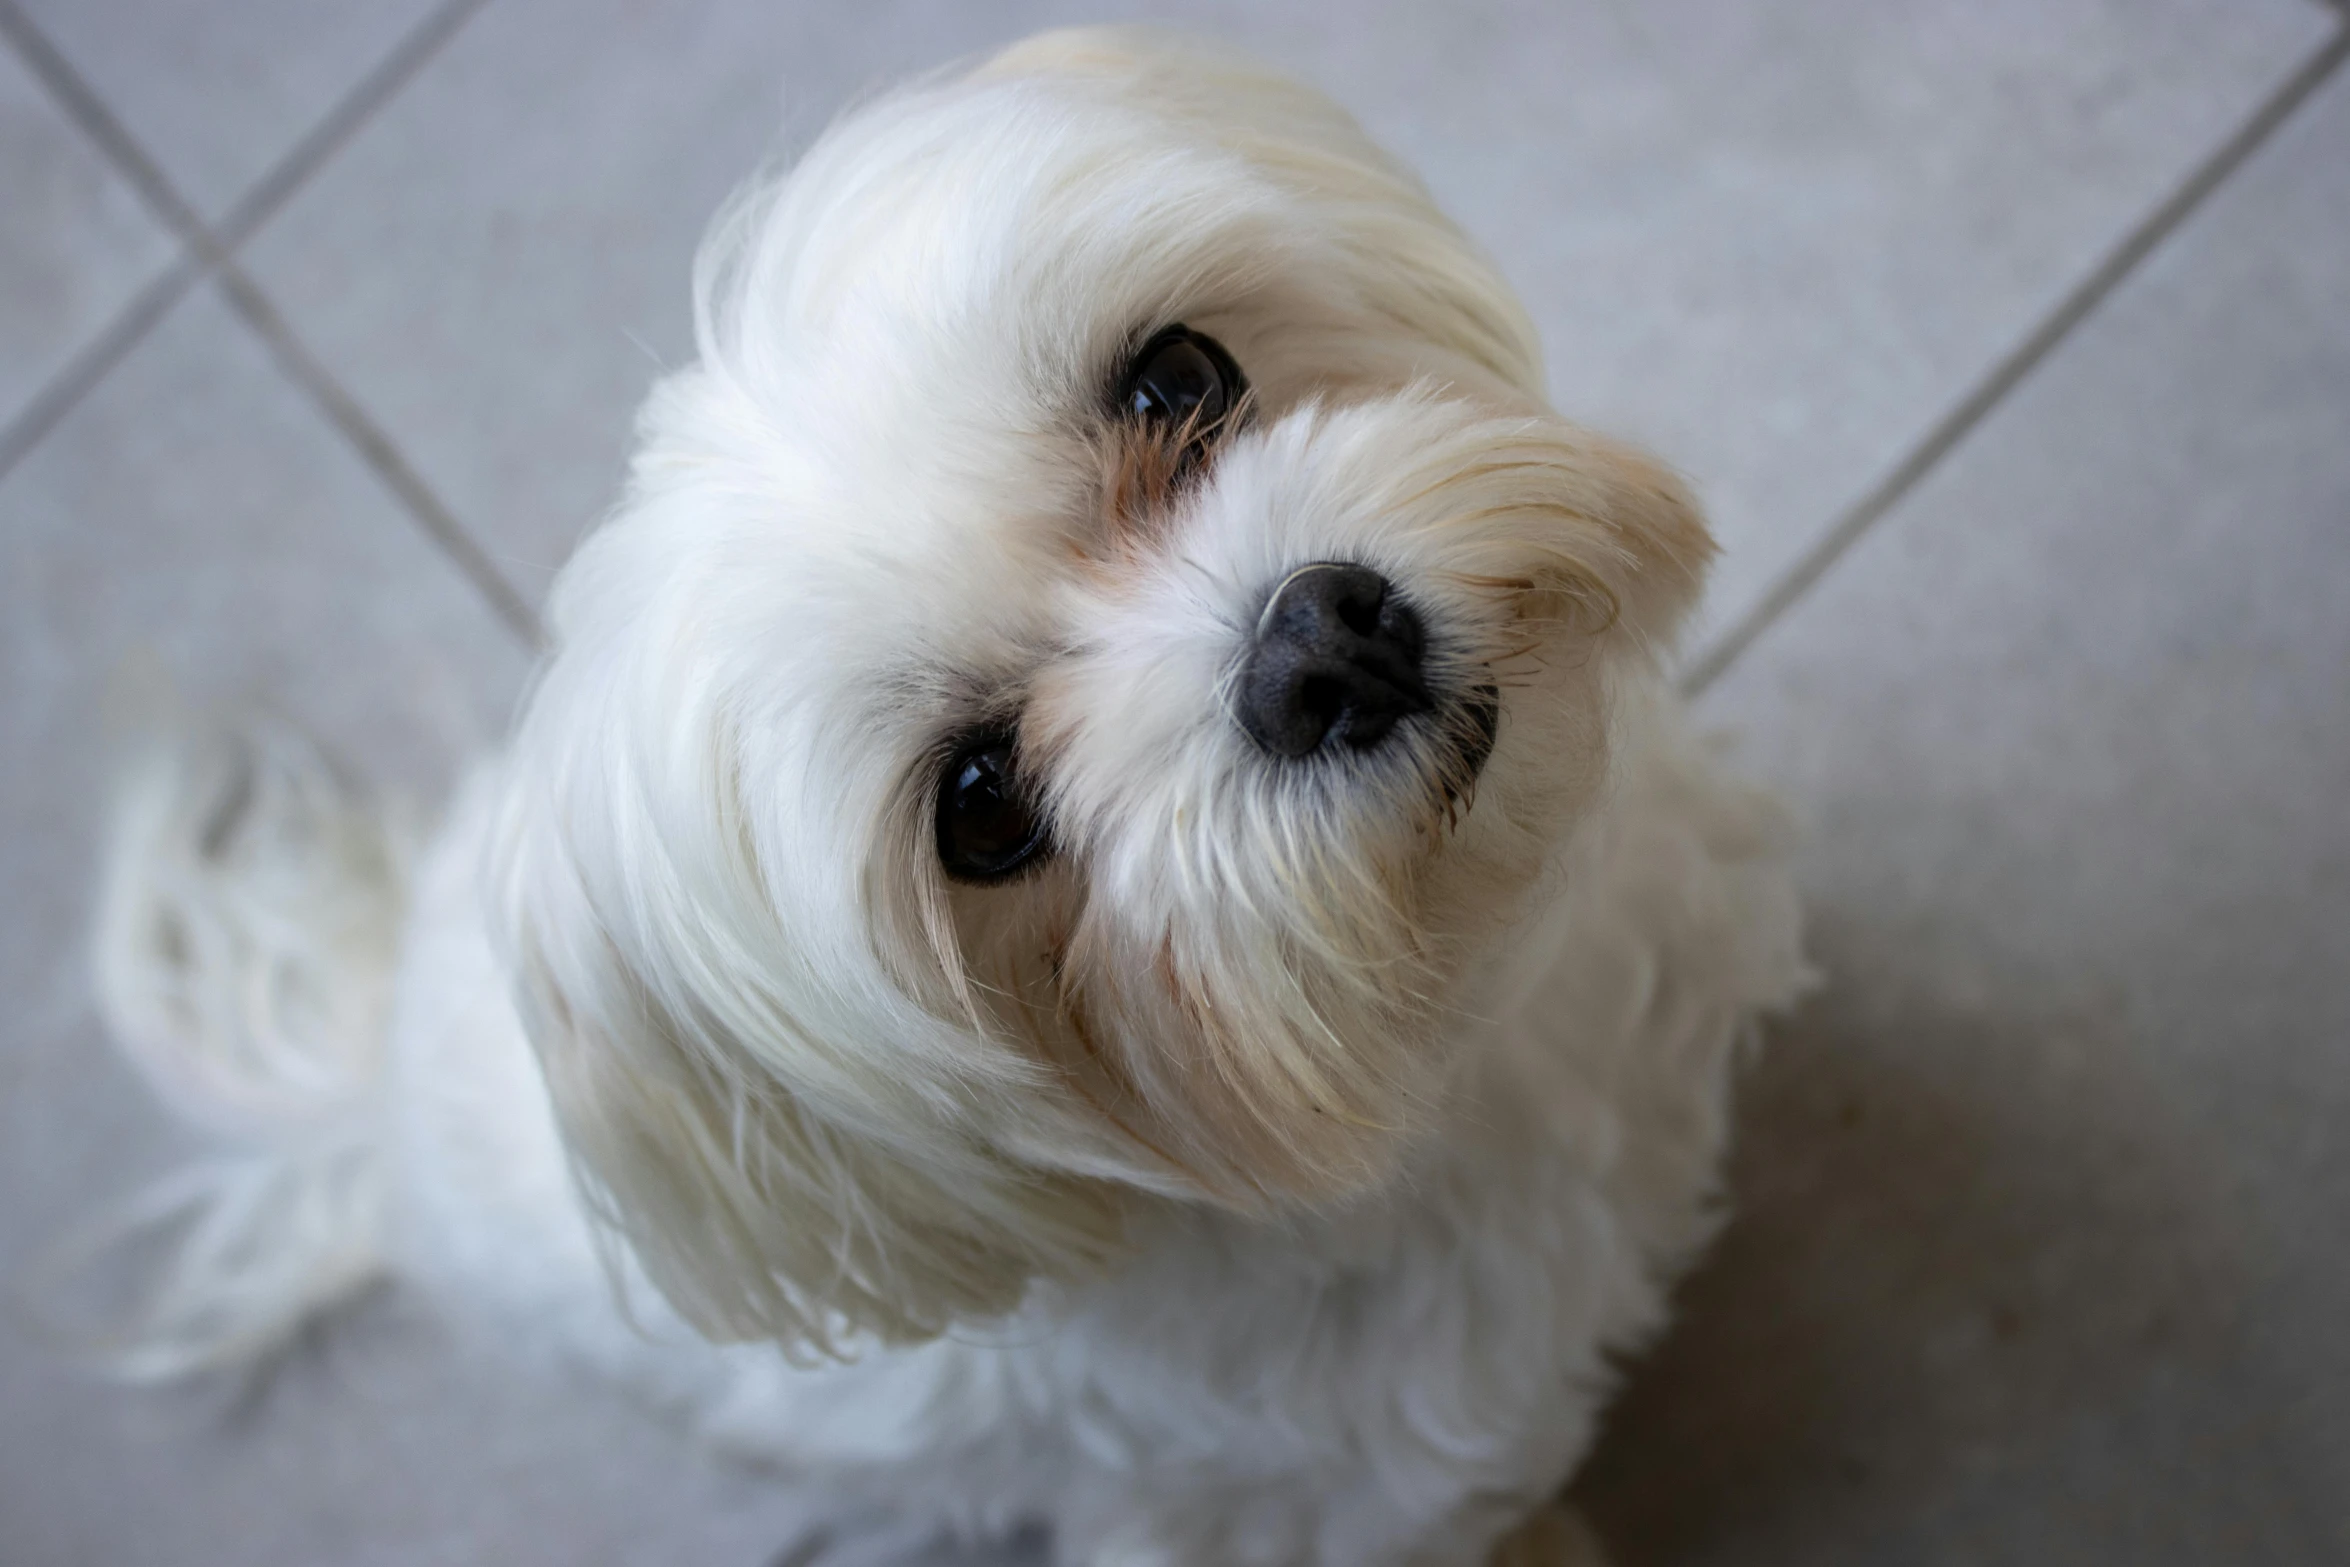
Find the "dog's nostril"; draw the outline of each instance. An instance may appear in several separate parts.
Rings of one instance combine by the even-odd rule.
[[[1345,704],[1345,691],[1340,681],[1326,675],[1315,674],[1307,676],[1299,682],[1295,700],[1301,713],[1325,731],[1340,717]]]
[[[1243,664],[1236,688],[1236,715],[1244,731],[1265,751],[1281,757],[1303,757],[1334,737],[1359,750],[1381,742],[1401,718],[1433,707],[1420,670],[1425,637],[1417,616],[1378,573],[1360,565],[1326,562],[1299,568],[1279,585],[1260,618],[1256,639]]]
[[[1369,637],[1376,635],[1380,609],[1386,595],[1384,579],[1377,579],[1377,591],[1372,593],[1351,592],[1340,598],[1335,606],[1338,617],[1345,626],[1360,636]]]

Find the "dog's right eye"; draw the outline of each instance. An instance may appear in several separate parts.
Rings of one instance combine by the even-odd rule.
[[[1016,772],[1014,744],[1008,732],[992,731],[964,742],[947,758],[939,774],[936,819],[937,855],[950,878],[980,884],[1003,880],[1037,857],[1050,842]]]

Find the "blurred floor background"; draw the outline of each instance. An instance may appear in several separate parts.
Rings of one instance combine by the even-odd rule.
[[[0,0],[0,1266],[13,1281],[46,1239],[188,1149],[101,1045],[81,971],[111,670],[158,659],[199,697],[267,696],[376,777],[427,801],[499,726],[525,672],[531,612],[570,543],[614,492],[634,400],[688,351],[686,269],[701,224],[735,180],[870,86],[1049,23],[1137,11],[1242,41],[1331,91],[1424,174],[1531,302],[1562,409],[1664,451],[1709,497],[1728,553],[1687,664],[1704,711],[1806,818],[1821,993],[1777,1028],[1747,1087],[1732,1223],[1669,1338],[1641,1365],[1579,1490],[1625,1564],[2314,1563],[2350,1560],[2350,538],[2350,88],[2341,11],[2317,0],[1594,0],[1509,4],[639,3],[626,0]],[[0,1322],[0,1562],[34,1564],[763,1563],[789,1531],[755,1477],[709,1465],[603,1393],[481,1363],[396,1296],[339,1325],[254,1394],[130,1394],[80,1380],[14,1318]]]

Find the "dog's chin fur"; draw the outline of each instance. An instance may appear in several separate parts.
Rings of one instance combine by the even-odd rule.
[[[255,1052],[188,1001],[262,959],[187,932],[235,927],[237,899],[301,856],[305,823],[227,832],[192,774],[151,784],[109,877],[105,985],[119,1026],[183,1097],[298,1066],[349,1089],[278,1119],[347,1128],[334,1138],[263,1137],[290,1192],[337,1160],[342,1272],[295,1289],[324,1226],[297,1203],[245,1205],[262,1283],[187,1272],[158,1300],[139,1337],[155,1370],[246,1353],[353,1282],[349,1242],[448,1298],[517,1358],[553,1350],[627,1377],[810,1487],[829,1515],[893,1512],[928,1530],[1049,1520],[1073,1563],[1473,1563],[1563,1480],[1587,1437],[1613,1351],[1656,1321],[1663,1282],[1704,1234],[1736,1039],[1801,971],[1775,816],[1686,740],[1659,669],[1712,548],[1688,495],[1664,468],[1549,411],[1530,325],[1495,270],[1338,109],[1244,60],[1146,33],[1052,34],[860,109],[722,215],[696,269],[699,359],[651,395],[626,498],[560,575],[549,608],[551,646],[511,746],[466,789],[416,873],[380,1072],[368,1018]],[[1420,617],[1433,704],[1374,749],[1270,757],[1234,721],[1235,673],[1276,584],[1316,560],[1373,567]],[[977,725],[1007,725],[1054,850],[1007,883],[950,881],[931,826],[941,759]],[[1174,322],[1214,335],[1248,376],[1249,404],[1180,472],[1110,408],[1123,358]],[[279,988],[349,994],[381,967],[357,946],[268,961]]]

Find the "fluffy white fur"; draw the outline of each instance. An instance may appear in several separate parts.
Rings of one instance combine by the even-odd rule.
[[[124,1362],[154,1375],[244,1356],[382,1271],[431,1291],[511,1357],[581,1361],[628,1381],[807,1491],[812,1518],[976,1533],[1049,1519],[1062,1560],[1106,1567],[1464,1564],[1571,1549],[1555,1521],[1519,1534],[1584,1451],[1618,1351],[1658,1323],[1664,1286],[1706,1235],[1738,1041],[1801,977],[1777,815],[1689,739],[1659,669],[1711,546],[1669,473],[1547,409],[1531,327],[1491,265],[1333,105],[1239,58],[1143,33],[1052,34],[860,109],[720,218],[696,271],[699,359],[651,395],[627,496],[556,583],[549,652],[510,747],[478,770],[415,867],[297,751],[271,741],[237,767],[157,777],[126,817],[100,945],[112,1016],[176,1102],[230,1117],[243,1151],[139,1217],[187,1226]],[[1282,761],[1255,751],[1230,716],[1232,676],[1272,587],[1304,561],[1372,565],[1420,608],[1442,706],[1369,755]],[[1219,338],[1253,383],[1253,415],[1188,483],[1153,482],[1104,406],[1122,354],[1178,320]],[[990,888],[945,880],[930,838],[933,782],[948,738],[986,717],[1014,720],[1060,847],[1035,874]],[[1475,786],[1451,799],[1476,690],[1499,687],[1499,736]]]

